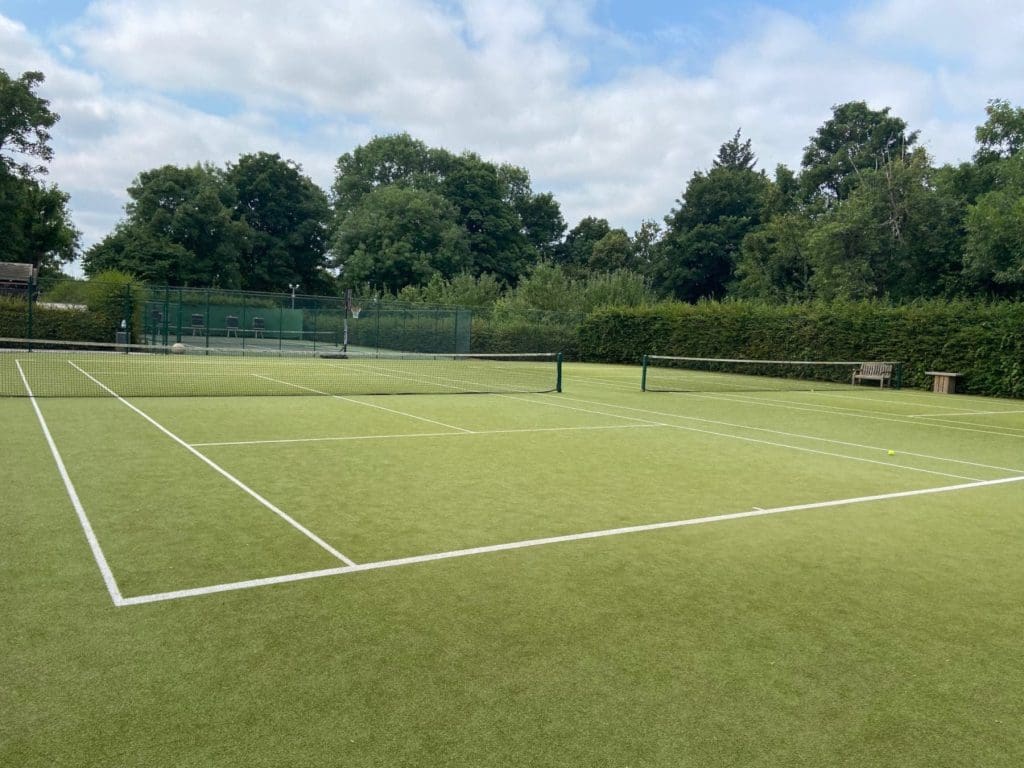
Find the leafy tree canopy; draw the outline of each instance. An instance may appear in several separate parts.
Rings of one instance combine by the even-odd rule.
[[[889,114],[890,108],[871,110],[863,100],[833,106],[833,116],[820,127],[805,149],[802,162],[802,185],[806,195],[823,195],[828,198],[842,200],[848,197],[857,183],[860,171],[879,168],[912,147],[917,140],[918,132],[906,133],[906,122]]]
[[[244,289],[261,291],[283,290],[286,285],[298,283],[306,293],[324,293],[332,291],[333,280],[327,272],[328,229],[331,213],[326,194],[302,173],[301,166],[278,155],[262,153],[242,155],[238,162],[228,166],[224,180],[235,192],[234,212],[237,219],[248,227],[248,246],[242,253],[241,276]]]
[[[986,107],[987,121],[976,129],[976,140],[979,146],[974,159],[980,164],[1008,158],[1020,152],[1024,145],[1024,108],[1013,108],[1008,101],[995,99],[990,101]]]
[[[47,172],[46,163],[52,159],[53,153],[49,145],[50,135],[49,130],[59,119],[59,115],[49,110],[49,102],[36,95],[36,88],[46,79],[41,72],[33,71],[25,72],[16,80],[11,78],[6,71],[0,68],[0,160],[4,169],[10,173],[26,178]],[[33,158],[43,162],[33,165]]]

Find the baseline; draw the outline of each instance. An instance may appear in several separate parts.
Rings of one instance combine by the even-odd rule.
[[[124,598],[123,605],[139,605],[201,596],[367,571],[384,569],[477,555],[563,543],[639,533],[794,512],[848,506],[879,501],[969,490],[1024,481],[1024,474],[1012,477],[954,485],[816,502],[764,509],[756,508],[746,511],[672,521],[615,528],[469,548],[285,575]]]

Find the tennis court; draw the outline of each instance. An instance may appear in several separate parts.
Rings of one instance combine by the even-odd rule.
[[[3,421],[3,642],[0,765],[385,765],[858,766],[1019,765],[1023,759],[1024,670],[1018,661],[1023,609],[1024,404],[1014,401],[840,385],[786,390],[716,386],[714,376],[685,392],[641,392],[641,367],[565,364],[557,381],[554,360],[464,360],[425,370],[423,360],[389,361],[372,376],[430,387],[400,398],[324,384],[372,361],[258,359],[202,375],[235,387],[272,379],[273,392],[213,397],[139,396],[141,376],[172,383],[180,357],[64,357],[56,366],[90,397],[42,397],[58,356],[14,355],[25,396],[0,398]]]

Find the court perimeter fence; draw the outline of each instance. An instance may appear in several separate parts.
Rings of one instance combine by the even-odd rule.
[[[145,286],[133,282],[65,281],[32,285],[20,294],[0,296],[0,337],[34,340],[78,341],[164,345],[180,342],[190,346],[246,350],[345,349],[360,353],[393,352],[457,354],[562,351],[569,358],[576,356],[582,314],[500,308],[474,309],[413,304],[384,296],[316,296],[163,286]]]

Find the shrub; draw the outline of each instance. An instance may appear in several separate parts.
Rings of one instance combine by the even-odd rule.
[[[599,310],[587,317],[580,327],[579,349],[582,360],[638,364],[643,354],[782,359],[871,361],[885,360],[902,362],[903,386],[926,388],[929,384],[928,370],[952,370],[963,374],[963,391],[975,394],[1024,398],[1024,302],[924,301],[895,307],[872,301],[823,303],[776,306],[756,302],[728,301]]]

